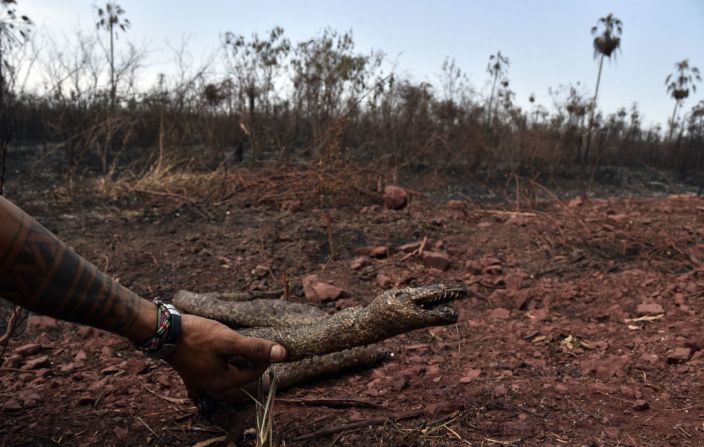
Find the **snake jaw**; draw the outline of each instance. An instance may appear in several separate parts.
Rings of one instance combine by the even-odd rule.
[[[462,285],[455,285],[438,284],[434,285],[394,290],[394,298],[406,307],[411,307],[407,310],[428,321],[433,321],[439,324],[448,324],[456,322],[458,318],[458,313],[449,303],[464,298],[467,294],[466,288]]]

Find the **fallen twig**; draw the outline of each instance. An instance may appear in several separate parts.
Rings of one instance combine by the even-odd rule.
[[[5,333],[0,338],[0,344],[1,348],[0,353],[0,363],[4,356],[7,346],[12,335],[18,323],[23,310],[23,308],[19,306],[16,306],[13,311],[9,319],[6,329]]]
[[[372,402],[355,399],[341,398],[313,399],[292,399],[278,398],[277,402],[290,405],[317,406],[323,406],[333,408],[347,408],[351,407],[366,408],[388,410],[388,407]]]
[[[339,433],[346,431],[377,425],[382,425],[390,421],[395,422],[411,419],[428,414],[430,410],[426,408],[404,412],[394,416],[378,417],[368,419],[335,426],[322,429],[293,439],[292,442],[297,442],[309,440],[328,435]],[[435,414],[442,412],[455,411],[461,406],[456,402],[451,402],[432,409],[432,413]]]
[[[190,399],[180,398],[174,398],[166,396],[161,395],[158,393],[154,391],[143,385],[143,389],[145,390],[151,394],[163,400],[179,405],[183,405],[191,401],[188,400]]]

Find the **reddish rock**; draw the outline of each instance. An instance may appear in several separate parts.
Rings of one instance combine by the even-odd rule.
[[[583,200],[582,197],[579,196],[569,200],[568,205],[568,207],[573,208],[575,208],[583,204]]]
[[[358,256],[352,260],[350,264],[350,268],[353,270],[357,270],[361,268],[366,265],[368,257],[364,256]]]
[[[80,326],[77,330],[77,334],[82,337],[86,338],[94,334],[95,333],[95,329],[91,327],[87,326]]]
[[[422,255],[422,260],[425,266],[432,268],[435,268],[439,270],[445,270],[450,266],[451,262],[450,257],[446,254],[441,252],[429,251],[424,251]]]
[[[682,363],[687,362],[690,358],[692,354],[692,349],[685,347],[679,347],[681,348],[676,348],[667,353],[667,362],[671,364],[674,363]]]
[[[480,262],[475,260],[468,260],[465,264],[465,269],[470,273],[474,275],[478,275],[482,272],[483,268]]]
[[[482,274],[487,275],[500,275],[502,272],[502,266],[498,264],[494,264],[486,267],[482,269]]]
[[[460,383],[466,384],[471,382],[477,378],[481,375],[481,370],[479,369],[471,369],[467,371],[466,371],[464,376],[460,378]]]
[[[399,377],[394,379],[393,379],[391,383],[391,388],[392,390],[397,392],[402,390],[407,387],[408,383],[408,380],[404,377]]]
[[[376,278],[377,285],[380,287],[385,289],[390,287],[392,283],[392,282],[391,278],[383,274],[378,274]]]
[[[59,366],[59,370],[63,373],[69,373],[73,371],[76,367],[76,363],[72,362],[67,362],[69,363],[64,363]]]
[[[58,327],[58,321],[53,318],[41,315],[31,314],[27,319],[27,331],[31,333],[35,333],[45,331],[49,329],[54,329]]]
[[[30,343],[32,344],[27,344],[20,346],[15,349],[15,353],[23,357],[31,356],[37,353],[41,350],[42,346],[37,343]]]
[[[457,210],[464,210],[466,205],[466,202],[462,200],[458,200],[452,199],[454,200],[449,200],[446,205],[448,209]]]
[[[638,411],[644,411],[649,410],[650,406],[648,402],[642,399],[638,399],[633,403],[632,408],[633,410]]]
[[[29,370],[33,370],[41,368],[50,367],[51,365],[49,358],[45,355],[26,361],[22,368],[22,369]]]
[[[145,361],[139,358],[130,358],[124,362],[124,364],[120,366],[125,369],[128,374],[135,375],[142,374],[148,370],[148,366]]]
[[[398,210],[403,208],[407,205],[408,201],[408,194],[406,190],[400,187],[391,185],[385,187],[384,194],[384,204],[387,209]]]
[[[101,370],[101,374],[104,375],[111,375],[120,372],[120,370],[117,366],[113,365],[114,366],[109,366]]]
[[[357,254],[370,256],[373,257],[386,257],[389,252],[389,246],[382,246],[369,246],[357,248],[355,251]]]
[[[296,212],[301,210],[302,208],[302,204],[300,200],[286,200],[281,203],[280,209],[283,211]]]
[[[74,361],[79,362],[85,361],[87,359],[87,355],[85,351],[81,350],[79,350],[74,357]]]
[[[615,427],[607,427],[603,430],[609,438],[614,439],[618,438],[620,434],[620,432],[619,428]]]
[[[322,281],[314,273],[303,278],[302,282],[305,296],[310,300],[317,300],[321,301],[330,300],[334,300],[340,297],[343,293],[343,289]]]
[[[4,411],[11,412],[20,411],[22,408],[22,406],[19,401],[18,401],[14,399],[9,399],[3,404],[2,408]]]
[[[642,303],[637,306],[636,311],[637,316],[650,316],[662,314],[664,313],[664,309],[660,304],[654,303]]]
[[[408,253],[412,252],[416,250],[420,247],[422,242],[420,241],[415,241],[398,246],[397,249],[402,252]]]

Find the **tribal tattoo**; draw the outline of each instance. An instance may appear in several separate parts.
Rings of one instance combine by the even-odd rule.
[[[28,215],[0,196],[0,295],[28,309],[57,318],[93,326],[123,335],[129,336],[144,300],[101,272],[93,265],[81,257]]]

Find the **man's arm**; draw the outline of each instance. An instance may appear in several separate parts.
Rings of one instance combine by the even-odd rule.
[[[22,210],[0,196],[0,296],[31,310],[60,319],[89,325],[124,336],[137,343],[142,343],[155,334],[157,313],[155,304],[141,298],[109,277],[77,254]],[[285,349],[270,341],[242,336],[218,322],[190,315],[183,315],[181,336],[172,354],[166,359],[181,376],[192,394],[208,394],[211,398],[233,400],[241,398],[239,387],[256,379],[266,368],[270,361],[282,361],[285,357]],[[248,357],[256,365],[240,368],[229,364],[228,359],[234,356]]]
[[[92,264],[78,255],[32,218],[5,199],[0,197],[0,296],[31,310],[60,319],[86,324],[124,336],[136,342],[145,341],[153,334],[156,324],[156,305],[142,299],[100,271]]]

